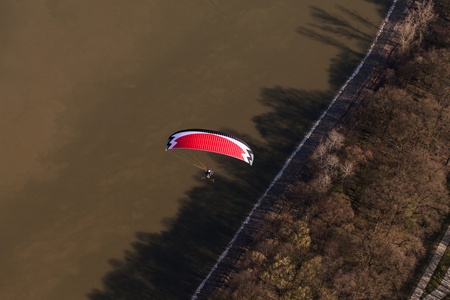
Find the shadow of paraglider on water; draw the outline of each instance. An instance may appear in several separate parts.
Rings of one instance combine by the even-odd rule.
[[[180,207],[175,217],[165,221],[166,230],[160,233],[152,233],[138,232],[130,250],[126,250],[123,259],[111,259],[110,264],[113,269],[103,278],[103,289],[95,289],[88,294],[90,300],[110,299],[185,299],[190,297],[211,268],[247,215],[256,201],[263,193],[286,159],[329,103],[337,90],[360,62],[372,40],[372,36],[358,30],[349,20],[368,27],[376,27],[355,13],[342,8],[340,16],[332,15],[313,6],[312,13],[316,22],[307,28],[298,28],[298,32],[337,48],[341,52],[332,60],[329,72],[330,89],[326,91],[309,91],[280,87],[262,88],[259,101],[272,110],[264,114],[254,117],[253,121],[264,141],[258,141],[242,134],[225,129],[220,129],[246,141],[255,152],[255,162],[253,167],[242,167],[242,162],[229,160],[225,163],[220,163],[227,158],[216,158],[228,174],[233,176],[222,176],[218,173],[215,184],[206,184],[192,188],[180,202]],[[348,47],[342,38],[358,40],[359,51]]]

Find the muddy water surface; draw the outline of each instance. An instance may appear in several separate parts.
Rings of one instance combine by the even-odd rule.
[[[121,257],[138,231],[159,232],[164,228],[162,220],[176,215],[179,200],[188,189],[204,183],[198,181],[198,170],[164,152],[165,141],[172,132],[186,128],[230,129],[260,140],[252,118],[270,110],[257,101],[261,88],[279,86],[310,90],[327,90],[330,61],[340,49],[299,34],[296,29],[315,21],[310,7],[314,6],[330,13],[342,13],[344,7],[378,26],[382,18],[371,1],[357,0],[340,1],[341,9],[332,1],[293,0],[277,1],[192,1],[188,4],[180,1],[61,0],[21,1],[5,0],[0,5],[0,171],[0,299],[82,299],[92,288],[101,286],[101,279],[110,268],[108,259]],[[374,37],[377,28],[358,24],[361,30]],[[358,41],[344,39],[349,47],[357,47]],[[337,41],[343,37],[336,33]]]

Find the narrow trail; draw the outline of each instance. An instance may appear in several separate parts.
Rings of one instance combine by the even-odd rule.
[[[410,299],[413,300],[419,300],[423,294],[442,257],[448,246],[450,242],[450,226],[449,226],[429,263],[426,269],[415,290]],[[446,274],[440,286],[430,294],[423,299],[430,300],[436,300],[444,298],[450,291],[450,269]]]
[[[259,199],[218,260],[209,273],[199,286],[191,299],[208,299],[215,289],[223,286],[234,266],[251,242],[254,235],[259,229],[262,221],[267,213],[274,209],[274,204],[284,192],[287,187],[303,176],[307,174],[306,162],[309,156],[324,137],[334,128],[346,120],[348,111],[359,104],[366,94],[379,86],[379,77],[389,58],[399,41],[398,26],[405,16],[407,10],[416,0],[395,0],[387,14],[374,41],[367,54],[321,116],[291,155],[265,192]]]
[[[444,299],[450,292],[450,269],[446,274],[442,281],[441,285],[435,290],[424,298],[426,300],[437,300]]]

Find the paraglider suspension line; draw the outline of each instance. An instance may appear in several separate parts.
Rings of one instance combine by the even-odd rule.
[[[198,168],[203,170],[206,169],[206,166],[199,160],[195,157],[196,158],[190,158],[190,157],[178,155],[174,153],[175,156],[185,162]]]

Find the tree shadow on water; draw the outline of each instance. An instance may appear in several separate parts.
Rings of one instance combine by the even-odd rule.
[[[95,289],[87,295],[92,300],[115,299],[188,299],[205,277],[246,217],[254,204],[264,191],[284,162],[331,100],[334,94],[351,73],[364,55],[372,37],[358,30],[347,19],[357,20],[366,26],[375,26],[353,12],[341,8],[343,15],[335,16],[314,7],[312,12],[316,22],[310,27],[297,29],[300,33],[340,49],[341,53],[333,60],[330,69],[330,89],[326,91],[309,91],[278,87],[262,89],[259,101],[272,110],[253,119],[253,120],[264,141],[258,141],[242,134],[225,129],[222,129],[248,142],[255,153],[255,162],[253,167],[243,167],[239,161],[228,162],[224,165],[231,177],[217,176],[216,182],[192,188],[180,202],[180,207],[176,216],[166,222],[167,229],[161,233],[136,233],[136,240],[121,260],[114,259],[109,261],[113,270],[103,278],[103,290]],[[360,41],[360,51],[353,49],[346,45],[345,41],[338,39],[343,36]],[[218,162],[224,159],[219,157]]]
[[[364,0],[370,3],[372,3],[377,6],[377,8],[379,15],[384,17],[391,6],[393,2],[393,0]]]
[[[297,32],[311,39],[335,48],[340,52],[331,61],[329,69],[329,82],[331,90],[336,90],[340,88],[355,69],[364,57],[369,47],[373,41],[373,35],[378,29],[378,25],[354,11],[337,4],[337,13],[330,13],[320,8],[313,6],[310,8],[313,21],[305,26],[301,26],[297,28]],[[378,5],[380,14],[385,15],[392,1],[381,1]]]
[[[167,230],[160,233],[147,233],[141,232],[136,234],[137,239],[126,252],[123,260],[109,260],[113,270],[103,278],[104,290],[94,290],[87,295],[91,300],[106,299],[188,299],[206,275],[239,227],[258,198],[263,192],[287,156],[303,136],[329,100],[329,93],[309,92],[277,87],[272,89],[263,89],[261,102],[272,107],[274,111],[255,118],[255,124],[265,138],[265,142],[256,142],[249,137],[226,129],[226,131],[247,141],[256,154],[254,166],[243,168],[241,162],[228,162],[223,166],[232,177],[217,176],[214,184],[210,183],[192,188],[180,202],[180,208],[175,218],[166,221]],[[218,163],[227,158],[217,158]]]

